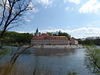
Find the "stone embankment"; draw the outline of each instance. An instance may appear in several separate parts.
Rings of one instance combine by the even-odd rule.
[[[75,48],[83,48],[83,46],[81,45],[34,45],[33,48],[45,48],[49,49],[47,48],[52,49],[56,49],[54,48],[62,49]]]

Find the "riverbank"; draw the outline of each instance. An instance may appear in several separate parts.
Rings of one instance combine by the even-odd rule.
[[[62,49],[75,48],[83,48],[83,46],[81,45],[34,45],[33,48],[38,48],[51,49]]]

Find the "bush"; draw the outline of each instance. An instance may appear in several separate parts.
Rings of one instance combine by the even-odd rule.
[[[91,71],[95,73],[100,73],[100,48],[95,47],[97,46],[91,45],[93,46],[87,46],[86,55],[85,59],[85,63],[88,69],[89,67],[90,70]]]

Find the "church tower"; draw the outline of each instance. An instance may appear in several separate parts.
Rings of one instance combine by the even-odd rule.
[[[38,28],[37,27],[35,36],[39,36]]]

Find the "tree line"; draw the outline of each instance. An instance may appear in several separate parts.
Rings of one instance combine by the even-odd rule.
[[[1,37],[1,43],[4,44],[9,45],[18,43],[19,44],[30,44],[31,42],[31,38],[32,40],[33,35],[28,33],[19,33],[10,31],[6,31],[3,37],[2,39]],[[1,34],[1,30],[0,32]]]
[[[81,44],[86,45],[90,45],[92,43],[95,45],[100,45],[100,37],[88,37],[84,39],[78,39],[80,45]]]
[[[46,33],[50,36],[65,36],[69,39],[72,38],[70,37],[72,36],[67,33],[59,31],[58,33],[54,33],[48,32]]]

